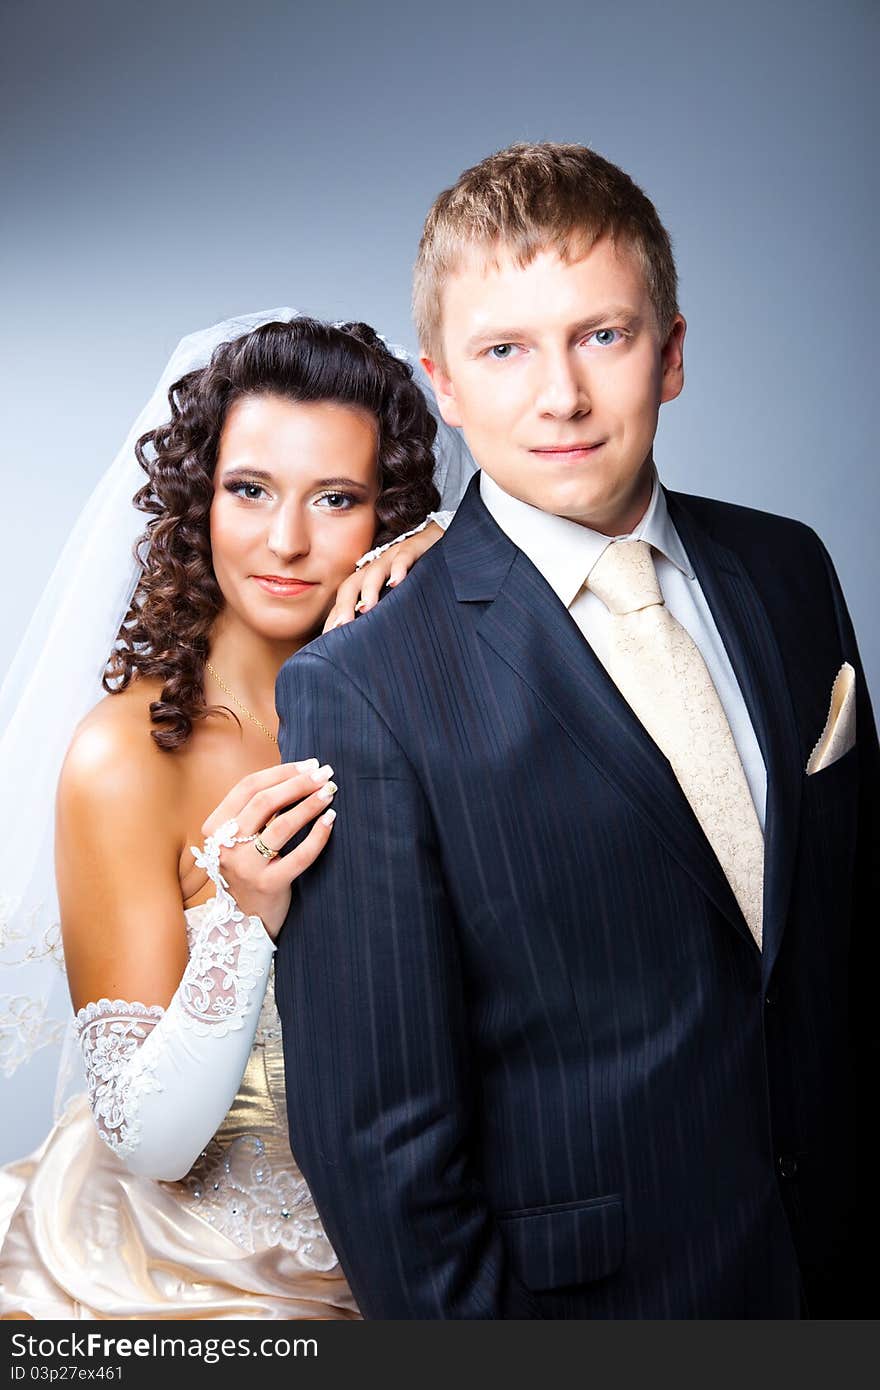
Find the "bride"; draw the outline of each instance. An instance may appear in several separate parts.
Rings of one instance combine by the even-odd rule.
[[[37,1152],[0,1173],[0,1315],[39,1318],[353,1318],[358,1311],[289,1149],[280,1032],[272,991],[272,956],[294,882],[326,848],[336,812],[333,769],[311,761],[279,766],[273,690],[279,666],[319,633],[373,604],[440,535],[451,514],[434,512],[440,497],[455,505],[473,467],[459,438],[436,421],[409,365],[364,324],[329,325],[280,310],[222,324],[182,342],[150,403],[73,534],[0,699],[2,781],[22,794],[0,850],[5,916],[0,912],[0,991],[23,964],[35,975],[28,993],[0,993],[1,1059],[6,1074],[64,1033],[62,991],[50,977],[62,960],[76,1017],[67,1034],[53,1129]],[[54,837],[58,916],[47,880],[52,790],[61,760]],[[133,517],[150,518],[129,564]],[[137,463],[148,477],[130,506]],[[98,671],[106,694],[92,709]]]

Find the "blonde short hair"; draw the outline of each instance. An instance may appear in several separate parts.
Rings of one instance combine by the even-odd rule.
[[[442,291],[446,278],[457,271],[469,251],[483,252],[488,266],[500,247],[510,251],[518,265],[527,266],[538,252],[551,247],[566,261],[584,254],[603,234],[633,249],[642,265],[662,340],[666,339],[677,311],[677,276],[670,240],[651,201],[624,171],[584,146],[545,142],[513,144],[463,172],[454,185],[437,196],[426,218],[414,270],[413,313],[421,348],[425,355],[442,364]]]

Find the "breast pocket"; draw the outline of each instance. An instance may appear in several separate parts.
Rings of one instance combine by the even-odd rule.
[[[858,746],[854,745],[844,755],[828,766],[814,773],[804,775],[803,797],[805,811],[817,824],[821,825],[825,833],[834,832],[852,833],[855,826],[858,795]]]
[[[854,744],[843,755],[827,766],[815,772],[805,774],[805,786],[809,794],[821,795],[838,787],[845,788],[848,782],[856,780],[858,757],[858,744]]]
[[[511,1262],[521,1281],[534,1291],[563,1288],[602,1279],[616,1271],[622,1263],[624,1251],[623,1203],[620,1195],[615,1194],[576,1202],[511,1211],[500,1214],[498,1219]]]
[[[829,951],[838,943],[838,926],[849,914],[853,887],[854,861],[858,843],[859,757],[855,746],[831,765],[803,778],[801,833],[801,859],[807,874],[808,893],[815,906],[817,922],[822,922],[822,929]]]

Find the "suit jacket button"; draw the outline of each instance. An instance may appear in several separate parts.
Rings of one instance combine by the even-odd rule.
[[[771,988],[767,992],[765,996],[764,1002],[767,1007],[771,1007],[776,1004],[778,997],[778,993],[775,988]]]
[[[796,1158],[792,1155],[788,1154],[780,1154],[777,1159],[777,1166],[780,1177],[784,1180],[790,1180],[796,1177],[798,1170],[798,1166]]]

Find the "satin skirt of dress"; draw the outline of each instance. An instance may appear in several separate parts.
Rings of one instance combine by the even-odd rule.
[[[130,1174],[98,1136],[86,1097],[75,1097],[37,1152],[0,1171],[0,1316],[6,1319],[27,1315],[35,1319],[352,1319],[360,1316],[340,1268],[309,1268],[301,1253],[278,1243],[247,1250],[202,1218],[193,1199],[194,1180],[166,1184]]]

